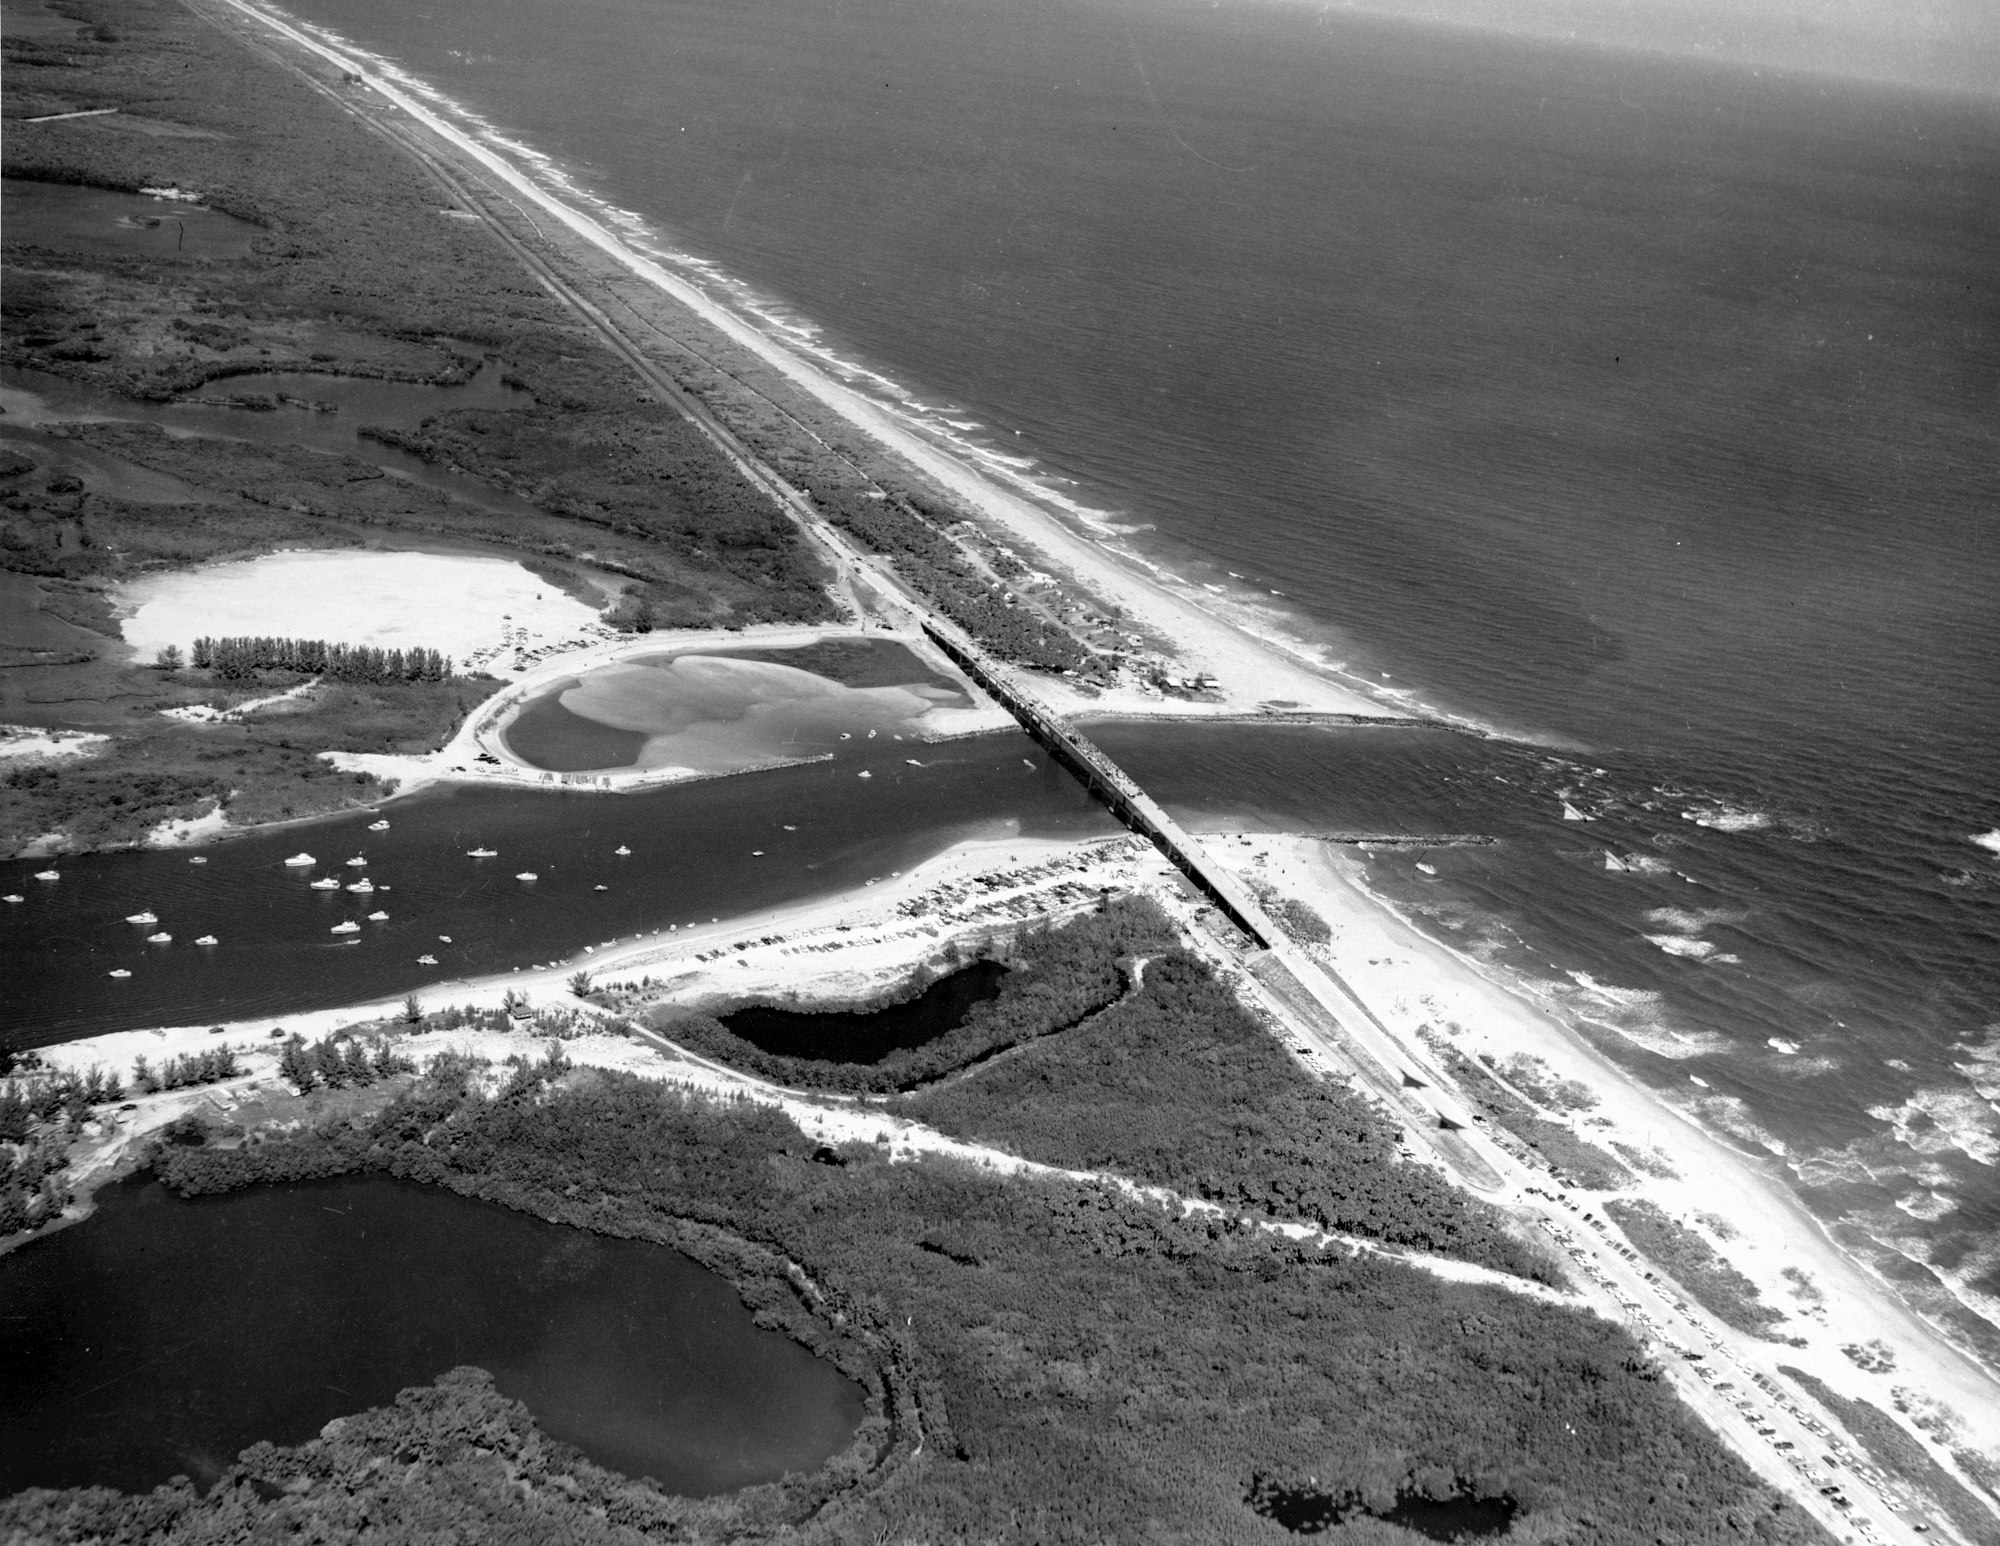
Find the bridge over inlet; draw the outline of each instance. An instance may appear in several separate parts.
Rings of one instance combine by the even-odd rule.
[[[1069,770],[1126,825],[1149,840],[1254,946],[1244,965],[1288,1022],[1356,1072],[1390,1105],[1425,1130],[1423,1139],[1475,1189],[1498,1190],[1504,1182],[1471,1133],[1471,1118],[1448,1092],[1453,1085],[1423,1052],[1389,1029],[1338,975],[1310,957],[1281,930],[1252,893],[1086,735],[1027,691],[958,628],[927,616],[920,623],[927,637],[1011,714],[1036,741]]]

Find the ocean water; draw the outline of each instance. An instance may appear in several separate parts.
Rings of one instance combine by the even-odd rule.
[[[1375,808],[1501,833],[1501,845],[1371,862],[1382,895],[1489,960],[1745,1144],[1780,1156],[1809,1201],[1941,1317],[2000,1305],[2000,854],[1978,843],[2000,817],[2000,103],[1425,29],[1270,3],[806,0],[302,0],[291,12],[377,53],[548,183],[973,457],[1256,626],[1422,705],[1509,736],[1304,736],[1105,740],[1186,811],[1303,823]]]

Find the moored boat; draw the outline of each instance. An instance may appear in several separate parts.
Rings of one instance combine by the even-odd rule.
[[[360,924],[350,920],[331,927],[330,932],[336,934],[345,934],[358,933],[360,929]]]
[[[515,879],[526,882],[532,882],[538,879],[536,872],[528,872],[524,871],[517,874]]]
[[[131,915],[127,915],[126,922],[137,925],[151,925],[159,921],[156,915],[148,910]]]
[[[481,858],[498,857],[498,851],[482,847],[477,847],[472,850],[467,851],[468,857]]]
[[[370,824],[367,830],[374,832],[384,831],[390,828],[390,822],[385,819]]]
[[[60,876],[59,872],[51,870],[34,873],[34,878],[39,881],[52,882],[59,880]]]
[[[169,932],[161,931],[147,936],[147,943],[161,944],[170,943],[173,937]]]
[[[284,865],[288,867],[306,867],[314,865],[318,861],[309,853],[301,852],[283,860]]]
[[[310,883],[310,889],[330,890],[339,889],[341,884],[336,878],[328,877]]]
[[[194,942],[199,946],[216,946],[219,942],[217,937],[212,935],[204,935],[197,938]]]
[[[113,969],[107,974],[113,978],[129,978],[133,975],[129,970],[123,969]]]

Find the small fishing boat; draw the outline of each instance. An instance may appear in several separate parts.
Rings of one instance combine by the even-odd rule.
[[[310,882],[310,889],[330,890],[339,889],[341,885],[337,878],[329,877]]]
[[[535,881],[539,878],[535,872],[518,872],[515,879],[525,882],[531,882]]]
[[[347,934],[358,933],[360,929],[360,924],[350,920],[331,927],[330,932],[336,934]]]
[[[111,977],[120,979],[129,978],[133,975],[129,970],[123,969],[113,969],[107,974]]]
[[[147,936],[147,943],[160,944],[170,943],[173,937],[169,932],[161,931]]]
[[[283,862],[286,867],[308,867],[316,864],[316,860],[310,853],[302,852],[286,858]]]
[[[346,863],[349,867],[365,867],[369,861],[364,857],[360,856],[356,856],[349,859]]]
[[[35,873],[34,878],[39,881],[54,882],[60,879],[59,871],[49,870]]]
[[[204,935],[197,938],[194,942],[199,946],[216,946],[219,942],[216,936],[210,935]]]
[[[478,859],[497,857],[498,851],[482,847],[478,847],[468,851],[468,856]]]
[[[389,829],[391,824],[386,819],[370,824],[367,830],[374,832],[384,831]]]
[[[378,910],[368,915],[369,921],[374,921],[379,922],[388,920],[389,915],[386,911]]]
[[[372,883],[365,878],[358,882],[348,885],[345,889],[351,893],[362,894],[370,894],[376,889]]]
[[[157,916],[149,910],[126,916],[126,922],[137,925],[150,925],[158,922]]]
[[[614,851],[617,856],[628,856],[632,852],[627,846],[621,845]]]
[[[417,958],[417,964],[433,966],[438,964],[437,958],[429,954],[425,954]]]

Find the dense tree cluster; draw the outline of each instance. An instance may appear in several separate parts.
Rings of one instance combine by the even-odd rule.
[[[896,1049],[876,1063],[846,1063],[771,1053],[736,1035],[714,1018],[666,1008],[645,1017],[647,1024],[688,1049],[794,1087],[877,1093],[913,1090],[1021,1044],[1070,1027],[1105,1008],[1126,991],[1131,963],[1136,957],[1172,948],[1172,926],[1149,900],[1127,895],[1059,926],[1039,926],[1023,931],[1006,951],[1011,969],[995,997],[975,1005],[959,1025],[921,1046]]]
[[[872,1429],[829,1469],[726,1499],[676,1500],[594,1469],[536,1433],[528,1416],[464,1371],[292,1448],[257,1445],[205,1496],[176,1484],[130,1499],[103,1490],[31,1493],[0,1502],[0,1527],[73,1538],[216,1540],[281,1534],[378,1540],[554,1538],[635,1543],[643,1536],[833,1543],[994,1538],[1056,1542],[1273,1541],[1271,1478],[1306,1479],[1330,1500],[1503,1499],[1518,1537],[1609,1546],[1775,1546],[1826,1541],[1815,1525],[1747,1473],[1681,1406],[1625,1332],[1585,1313],[1165,1212],[1108,1189],[1000,1177],[948,1163],[892,1164],[862,1144],[837,1158],[770,1108],[700,1102],[626,1075],[524,1066],[490,1097],[462,1058],[432,1071],[374,1115],[242,1148],[163,1148],[155,1169],[187,1193],[372,1169],[434,1182],[573,1226],[675,1243],[732,1276],[759,1311],[832,1356],[871,1359]],[[1408,1539],[1387,1524],[1355,1517],[1338,1528],[1354,1541]]]
[[[417,647],[409,650],[331,643],[323,640],[262,636],[202,637],[193,640],[190,664],[226,680],[247,679],[268,671],[325,676],[337,681],[376,684],[403,682],[443,682],[453,677],[452,662],[435,649]]]
[[[910,1114],[933,1125],[1056,1165],[1117,1171],[1238,1208],[1469,1259],[1532,1277],[1550,1278],[1555,1266],[1508,1234],[1498,1214],[1449,1185],[1432,1169],[1397,1159],[1398,1128],[1367,1101],[1342,1086],[1309,1081],[1202,960],[1176,949],[1146,962],[1139,991],[1063,1035],[1036,1042],[972,1076],[911,1097]]]
[[[397,1051],[391,1039],[378,1036],[367,1041],[338,1031],[309,1045],[298,1035],[289,1036],[280,1052],[279,1073],[301,1094],[320,1087],[332,1089],[366,1086],[385,1078],[416,1071],[416,1063]]]
[[[242,1070],[235,1050],[227,1045],[194,1053],[168,1057],[156,1068],[150,1066],[147,1059],[142,1056],[135,1060],[133,1077],[135,1089],[142,1094],[213,1083],[236,1077]]]
[[[1025,607],[1007,604],[1002,587],[977,573],[957,547],[903,499],[874,497],[869,492],[843,485],[813,489],[813,499],[831,522],[856,536],[869,547],[894,559],[899,573],[952,620],[999,658],[1046,671],[1096,672],[1098,660],[1067,631]]]

